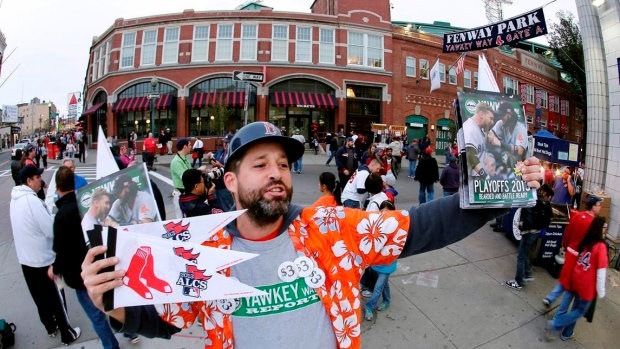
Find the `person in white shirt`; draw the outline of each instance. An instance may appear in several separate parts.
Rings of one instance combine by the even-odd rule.
[[[79,327],[74,328],[70,325],[69,320],[60,291],[55,282],[48,277],[49,266],[55,261],[56,255],[53,249],[53,225],[54,219],[48,211],[43,201],[37,197],[37,193],[41,188],[42,183],[41,174],[45,170],[29,165],[20,170],[19,175],[22,185],[14,187],[11,193],[10,218],[18,260],[21,266],[28,289],[36,305],[40,320],[43,324],[49,337],[55,337],[60,330],[62,344],[68,345],[77,339],[80,335],[81,331]]]
[[[195,168],[196,162],[197,161],[199,162],[198,167],[202,166],[202,161],[204,153],[203,144],[202,139],[201,141],[200,137],[196,137],[196,139],[193,145],[192,149],[192,153],[196,153],[196,157],[192,156],[193,159],[192,168]]]
[[[303,153],[302,156],[293,163],[293,172],[295,172],[299,174],[301,174],[302,170],[302,163]],[[300,130],[299,129],[295,129],[295,134],[290,138],[293,138],[297,140],[303,144],[305,144],[306,141],[304,136],[300,134]]]
[[[93,229],[95,225],[103,225],[111,207],[110,198],[110,194],[103,188],[97,188],[91,193],[90,206],[87,212],[83,216],[81,224],[85,239],[85,241],[89,241],[87,234],[88,231]]]
[[[377,173],[371,173],[367,178],[365,182],[365,187],[369,194],[370,195],[368,204],[365,210],[375,212],[380,211],[381,204],[385,201],[389,201],[389,197],[383,192],[384,182],[382,176]]]
[[[365,185],[366,178],[372,173],[378,173],[383,167],[382,163],[377,159],[373,159],[368,166],[362,165],[355,171],[346,184],[343,190],[341,198],[343,206],[353,208],[361,208],[360,203],[364,202],[364,197],[367,191]]]

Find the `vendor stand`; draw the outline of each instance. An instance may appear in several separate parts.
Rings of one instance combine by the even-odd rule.
[[[387,124],[372,123],[371,126],[371,130],[373,133],[373,138],[372,142],[375,143],[385,143],[387,139],[389,128]],[[377,137],[379,137],[378,141]]]
[[[537,264],[547,267],[550,273],[555,277],[558,270],[555,260],[556,255],[560,250],[564,232],[570,218],[571,211],[568,205],[564,205],[553,204],[553,217],[549,228],[541,231],[539,247],[535,255]],[[579,143],[562,140],[546,130],[542,130],[534,135],[534,147],[533,152],[534,156],[541,160],[565,166],[578,166],[580,161],[581,147]],[[503,217],[503,227],[509,237],[516,241],[522,239],[518,225],[520,218],[520,209],[512,208],[509,213]]]
[[[392,138],[395,137],[402,137],[406,135],[406,126],[392,125],[389,126],[390,135]]]

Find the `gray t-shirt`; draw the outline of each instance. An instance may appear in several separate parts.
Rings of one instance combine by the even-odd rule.
[[[525,127],[521,122],[517,122],[514,129],[512,132],[508,130],[508,128],[503,126],[503,120],[499,120],[492,129],[492,132],[497,136],[500,141],[503,141],[513,145],[520,146],[527,150],[528,146],[528,140],[527,131]]]
[[[231,268],[231,276],[248,285],[256,287],[268,293],[268,296],[262,296],[243,298],[238,308],[233,314],[232,319],[235,348],[242,349],[250,348],[255,349],[289,348],[310,349],[337,348],[337,343],[333,328],[327,312],[315,291],[307,286],[303,277],[291,282],[283,282],[278,276],[278,267],[285,261],[293,261],[298,257],[288,233],[284,233],[272,240],[261,242],[250,241],[235,237],[232,243],[232,250],[259,254],[259,256],[247,262],[238,264]]]
[[[475,149],[478,158],[480,163],[483,163],[485,152],[486,154],[486,134],[482,130],[475,122],[472,117],[467,120],[463,123],[463,135],[466,147]],[[473,170],[468,163],[468,168],[472,174],[476,174]]]
[[[108,217],[122,225],[134,224],[143,219],[150,219],[154,221],[158,220],[156,204],[153,197],[147,193],[140,191],[138,191],[133,207],[131,208],[126,204],[121,204],[121,200],[119,199],[114,202],[108,215]]]
[[[98,219],[87,213],[85,213],[81,222],[81,225],[86,244],[90,243],[89,242],[89,240],[87,232],[92,229],[93,231],[94,225],[98,224],[99,225],[104,225]]]

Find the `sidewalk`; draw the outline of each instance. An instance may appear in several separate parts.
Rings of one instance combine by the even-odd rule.
[[[549,348],[618,348],[620,344],[618,324],[620,317],[620,273],[612,269],[608,270],[605,298],[598,302],[593,324],[580,319],[575,331],[575,339],[564,342],[557,340],[551,343],[544,342],[544,323],[555,314],[555,309],[547,310],[540,301],[557,283],[545,269],[534,267],[535,281],[527,284],[522,291],[515,291],[503,286],[503,282],[514,277],[517,248],[502,234],[494,233],[487,224],[473,235],[443,249],[400,260],[397,271],[390,278],[392,305],[387,311],[379,312],[373,321],[363,321],[361,330],[363,339],[362,348],[438,348],[455,349],[476,348],[485,349],[508,348],[512,349]],[[61,346],[59,338],[48,338],[36,315],[36,309],[27,290],[12,241],[0,245],[0,295],[0,317],[17,324],[15,349],[48,349],[52,348],[91,349],[101,348],[101,344],[78,303],[73,290],[66,290],[69,315],[73,324],[82,328],[82,336],[76,344],[67,347]],[[118,335],[122,348],[173,348],[202,349],[204,345],[202,328],[193,327],[168,340],[152,340],[144,338],[138,345],[131,345]],[[315,174],[326,169],[335,170],[335,166],[325,167],[326,156],[306,153],[303,160],[308,175],[295,175],[294,180],[314,178]],[[398,177],[399,191],[418,191],[413,181]],[[95,166],[96,151],[90,150],[86,166]],[[166,155],[159,158],[158,165],[166,166],[173,157]],[[403,160],[403,168],[409,165]],[[52,160],[56,166],[61,162]]]

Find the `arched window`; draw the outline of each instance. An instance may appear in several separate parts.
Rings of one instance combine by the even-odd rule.
[[[100,125],[103,130],[104,134],[108,135],[107,124],[107,119],[106,114],[107,108],[106,108],[108,96],[105,91],[98,92],[93,100],[93,105],[100,103],[104,103],[103,106],[96,110],[94,114],[88,117],[87,122],[89,122],[94,126],[91,128],[92,132],[92,141],[97,143],[98,135],[98,130]]]
[[[236,81],[228,77],[221,77],[203,81],[191,87],[189,91],[189,97],[187,102],[187,106],[189,111],[189,128],[190,136],[223,135],[229,131],[233,131],[242,127],[245,120],[244,107],[246,82],[240,81]],[[256,88],[252,85],[249,86],[248,107],[248,123],[254,121],[255,117],[255,102]]]
[[[155,138],[161,130],[168,128],[174,132],[176,131],[177,123],[177,112],[176,103],[178,91],[176,87],[160,81],[154,90],[150,82],[138,83],[127,88],[118,94],[117,101],[113,109],[116,113],[117,117],[117,136],[121,139],[126,139],[133,129],[140,138],[145,138],[151,130],[151,108],[153,111],[153,118],[155,133]],[[151,93],[158,93],[161,97],[151,100],[146,98]]]

